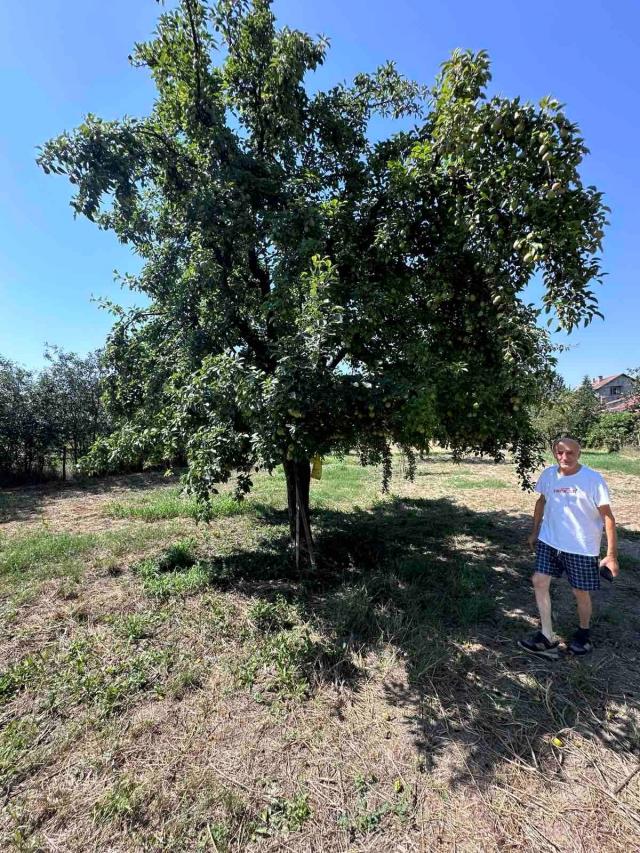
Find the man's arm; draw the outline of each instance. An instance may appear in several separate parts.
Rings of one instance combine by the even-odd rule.
[[[610,504],[606,504],[598,507],[598,511],[603,519],[607,541],[607,556],[600,561],[600,567],[606,566],[610,569],[613,576],[619,575],[619,567],[617,549],[617,535],[615,519],[612,512]]]
[[[534,509],[532,532],[527,539],[529,546],[533,549],[535,549],[535,544],[537,540],[544,513],[545,501],[545,497],[541,493],[536,502]]]

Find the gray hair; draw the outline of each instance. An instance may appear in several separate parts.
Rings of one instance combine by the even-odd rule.
[[[570,442],[576,445],[581,450],[581,445],[579,440],[574,437],[570,435],[561,435],[554,440],[552,444],[552,451],[555,452],[557,445],[562,442]]]

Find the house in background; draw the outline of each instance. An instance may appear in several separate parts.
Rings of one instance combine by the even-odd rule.
[[[606,377],[600,376],[592,380],[592,387],[595,392],[608,412],[624,412],[638,402],[635,395],[636,386],[632,378],[626,374],[621,373]]]

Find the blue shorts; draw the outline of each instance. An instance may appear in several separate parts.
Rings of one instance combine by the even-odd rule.
[[[599,560],[597,556],[590,556],[563,552],[550,546],[546,543],[538,540],[536,546],[535,572],[559,578],[565,570],[571,586],[577,589],[591,591],[600,590]]]

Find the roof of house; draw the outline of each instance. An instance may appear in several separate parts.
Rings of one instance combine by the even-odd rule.
[[[624,376],[628,375],[624,373],[618,373],[610,376],[592,380],[592,384],[593,390],[597,390],[605,386],[612,381],[618,378]]]
[[[616,413],[637,410],[640,405],[640,396],[633,396],[622,400],[618,399],[609,403],[605,403],[607,413]]]

